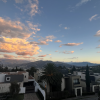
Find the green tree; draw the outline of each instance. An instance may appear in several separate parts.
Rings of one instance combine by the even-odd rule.
[[[72,72],[77,70],[76,69],[74,65],[72,69],[71,68],[71,73],[74,73]]]
[[[30,73],[28,74],[34,77],[34,72],[36,72],[38,70],[34,67],[32,67],[26,71],[28,71]]]
[[[89,72],[89,68],[87,64],[86,69],[86,86],[87,92],[90,92],[90,79]]]
[[[20,84],[17,84],[17,82],[12,82],[9,88],[10,89],[10,93],[12,96],[13,100],[17,100],[15,98],[17,97],[20,90]]]
[[[48,63],[44,68],[44,70],[43,75],[39,78],[42,80],[46,80],[47,84],[49,84],[50,88],[50,92],[55,91],[60,91],[61,89],[61,81],[62,75],[58,70],[56,66],[52,63]]]

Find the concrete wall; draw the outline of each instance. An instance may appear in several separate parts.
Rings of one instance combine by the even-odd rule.
[[[81,86],[85,88],[86,88],[86,82],[85,81],[81,81]]]
[[[25,93],[25,87],[20,87],[20,91],[19,94],[24,93]]]
[[[5,80],[5,75],[7,74],[0,73],[0,82],[4,82]]]
[[[44,100],[46,100],[46,94],[44,90],[42,89],[41,88],[37,82],[35,81],[34,80],[35,92],[39,91],[37,90],[39,89],[42,94],[44,98]]]

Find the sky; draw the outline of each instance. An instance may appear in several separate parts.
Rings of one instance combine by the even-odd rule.
[[[100,64],[100,0],[0,0],[0,58],[12,59],[25,60],[35,61],[40,60],[48,60],[66,62],[86,62],[96,63]]]

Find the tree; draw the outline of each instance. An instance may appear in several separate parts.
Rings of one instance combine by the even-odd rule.
[[[89,93],[90,91],[90,79],[89,72],[89,68],[87,64],[86,69],[86,88]]]
[[[15,99],[13,98],[16,98],[20,90],[20,84],[17,84],[17,82],[12,82],[9,88],[10,90],[10,92],[12,96],[13,100]]]
[[[71,73],[74,73],[72,72],[77,70],[76,69],[74,65],[72,69],[71,68]]]
[[[61,90],[61,83],[62,75],[58,70],[56,66],[52,63],[48,63],[44,68],[44,70],[43,75],[39,78],[42,80],[46,80],[47,84],[49,84],[50,88],[50,92],[54,91],[58,91]]]
[[[28,74],[34,77],[34,72],[36,72],[38,70],[34,67],[32,67],[26,71],[28,71],[30,73]]]

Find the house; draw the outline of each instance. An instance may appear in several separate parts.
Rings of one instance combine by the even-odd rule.
[[[16,72],[0,72],[0,93],[2,93],[9,92],[9,88],[11,84],[11,82],[12,82],[16,81],[19,85],[20,83],[20,92],[18,93],[26,93],[28,89],[28,93],[30,90],[32,92],[34,89],[34,78],[31,76],[29,76],[29,73],[25,71],[18,71]],[[31,87],[32,89],[33,90],[30,89]]]
[[[63,90],[66,89],[69,91],[74,91],[75,95],[77,96],[82,95],[82,87],[80,81],[80,76],[68,74],[68,71],[66,70],[61,70],[59,71],[63,74],[61,86],[61,91],[65,91]],[[47,92],[50,92],[50,87],[49,83],[46,82],[46,80],[42,80],[44,81],[40,82],[41,85],[47,89]],[[36,81],[38,81],[40,76],[43,74],[40,72],[43,72],[43,70],[38,70],[35,74],[34,72],[34,77]]]
[[[97,92],[98,90],[100,90],[99,88],[100,88],[100,85],[98,85],[100,83],[100,73],[93,73],[93,72],[89,71],[89,76],[90,76],[90,88],[92,92]],[[86,88],[86,78],[85,77],[86,75],[85,75],[85,71],[81,71],[80,73],[79,71],[75,71],[73,72],[74,75],[79,75],[81,77],[81,84],[84,89]],[[98,88],[99,87],[99,88]]]

